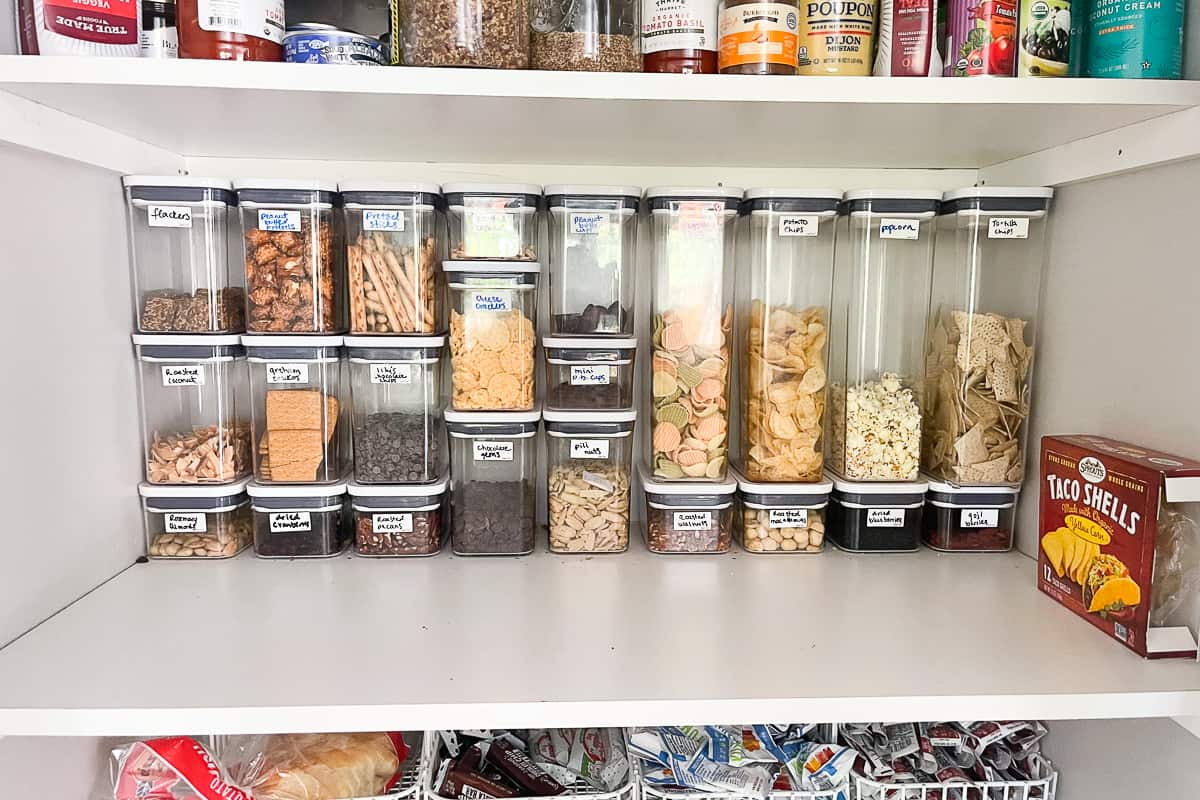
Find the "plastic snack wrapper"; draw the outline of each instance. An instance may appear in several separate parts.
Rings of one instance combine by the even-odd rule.
[[[218,762],[205,746],[195,739],[187,737],[169,737],[135,742],[117,747],[111,753],[107,772],[99,778],[92,796],[93,800],[252,800],[247,793],[230,782]]]
[[[399,781],[410,749],[400,733],[380,732],[374,733],[284,734],[231,737],[222,757],[232,781],[246,791],[252,800],[337,800],[373,797],[384,794]]]

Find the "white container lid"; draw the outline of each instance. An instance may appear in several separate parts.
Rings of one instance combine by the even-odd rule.
[[[347,485],[347,493],[353,497],[418,497],[422,496],[444,494],[449,485],[449,473],[443,473],[437,482],[426,484],[401,484],[369,485],[351,481]]]
[[[602,185],[556,184],[544,186],[544,194],[548,196],[553,195],[563,195],[570,196],[575,195],[587,197],[629,197],[640,198],[642,194],[642,189],[636,186]]]
[[[536,422],[541,419],[541,411],[540,406],[528,411],[461,411],[448,408],[444,410],[443,415],[444,420],[449,423],[472,424],[495,423],[527,423]]]
[[[637,341],[634,337],[603,338],[599,337],[563,337],[547,336],[542,339],[543,348],[568,349],[605,350],[628,349],[636,349]]]
[[[257,481],[251,481],[246,488],[247,493],[252,497],[305,498],[331,497],[345,494],[347,489],[347,483],[343,481],[327,485],[309,484],[264,484]]]
[[[351,192],[406,193],[415,192],[435,194],[441,194],[441,187],[438,183],[422,182],[355,181],[339,182],[337,190],[341,192]]]
[[[541,269],[540,263],[535,261],[503,260],[447,260],[442,262],[444,272],[454,272],[503,273],[509,274],[524,273],[539,273]]]
[[[344,346],[350,349],[402,349],[443,347],[448,339],[445,335],[425,336],[383,336],[361,335],[348,335],[343,338]]]
[[[198,334],[132,334],[131,338],[134,344],[140,346],[176,346],[180,347],[209,346],[231,346],[241,344],[243,336],[238,334],[203,335]]]
[[[894,481],[864,482],[845,480],[835,476],[828,476],[832,478],[834,490],[844,493],[885,495],[908,494],[924,494],[929,488],[928,482],[924,480],[910,481]]]
[[[717,494],[724,495],[731,495],[737,490],[737,482],[729,476],[724,481],[703,481],[699,480],[683,481],[670,481],[662,480],[652,477],[649,470],[644,463],[639,462],[638,467],[644,490],[654,494],[679,496]]]
[[[773,188],[758,187],[745,190],[744,196],[745,200],[764,199],[819,199],[841,201],[843,197],[843,191],[826,188]]]
[[[515,183],[487,183],[459,182],[442,185],[442,191],[446,194],[454,194],[458,193],[471,194],[520,195],[542,195],[542,187],[537,184]]]
[[[945,202],[961,199],[972,198],[1039,198],[1048,199],[1053,196],[1053,189],[1048,187],[1011,187],[977,186],[957,189],[948,191],[943,194],[941,199]]]
[[[172,485],[154,484],[147,482],[139,482],[138,491],[140,496],[147,498],[215,498],[232,496],[246,492],[251,477],[246,477],[233,483],[225,484],[206,484]]]
[[[261,334],[248,334],[241,337],[242,344],[247,348],[275,348],[298,347],[335,347],[343,345],[345,337],[338,335],[283,335]]]
[[[939,201],[943,200],[943,194],[940,190],[914,189],[862,189],[846,191],[844,198],[846,201],[863,200],[928,200]]]
[[[558,411],[546,409],[541,416],[546,422],[577,423],[581,424],[598,423],[615,423],[634,422],[636,418],[636,410],[592,411]]]
[[[646,193],[646,198],[669,197],[711,197],[717,199],[741,199],[744,193],[742,188],[730,186],[712,187],[656,186],[647,188]]]
[[[828,479],[810,483],[790,482],[758,482],[750,481],[735,469],[731,467],[730,471],[731,475],[737,482],[739,488],[742,492],[752,494],[779,494],[805,496],[812,495],[819,495],[827,497],[833,486],[833,482]]]
[[[313,179],[247,178],[234,180],[233,185],[234,190],[293,190],[331,192],[338,192],[336,182]]]
[[[952,495],[983,495],[1010,494],[1016,497],[1022,489],[1018,486],[995,485],[991,486],[968,486],[956,487],[948,483],[938,481],[922,474],[922,479],[928,482],[928,491]],[[963,500],[970,499],[964,496]]]
[[[186,188],[205,188],[225,190],[230,190],[234,187],[229,179],[211,178],[186,175],[162,176],[140,175],[127,175],[122,177],[122,183],[124,187],[163,187]]]

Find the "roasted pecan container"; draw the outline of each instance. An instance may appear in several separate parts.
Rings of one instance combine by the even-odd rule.
[[[334,183],[272,179],[253,179],[234,181],[241,219],[246,283],[246,330],[252,332],[295,333],[340,333],[346,330],[344,275],[345,252],[342,243],[341,200]]]
[[[853,482],[835,478],[827,515],[828,532],[839,549],[858,552],[880,552],[915,551],[919,549],[925,493],[928,487],[926,481]]]
[[[748,480],[734,469],[732,476],[738,483],[739,512],[735,520],[735,534],[743,549],[751,553],[819,553],[824,549],[826,509],[833,484],[827,480],[804,483],[755,482]]]
[[[329,557],[339,554],[346,548],[350,535],[349,513],[346,507],[346,484],[285,486],[265,485],[253,480],[246,488],[250,497],[254,524],[254,548],[258,557],[275,558]]]
[[[541,186],[534,184],[453,183],[444,185],[443,189],[448,208],[450,260],[479,260],[490,259],[536,261],[538,241],[538,212],[542,195]]]
[[[1016,501],[1020,491],[1018,487],[987,486],[957,487],[949,483],[930,480],[925,502],[923,518],[923,542],[934,550],[951,551],[998,552],[1012,550],[1014,541]]]
[[[441,550],[447,518],[447,504],[448,474],[443,474],[436,483],[421,485],[367,485],[351,482],[348,487],[353,514],[354,545],[357,554],[373,557],[421,556],[435,555]]]
[[[634,360],[637,342],[635,338],[602,338],[544,337],[542,346],[546,367],[546,385],[545,406],[548,411],[623,410],[633,408]]]
[[[246,492],[248,477],[232,484],[209,486],[163,486],[143,482],[139,487],[142,503],[148,556],[153,559],[202,558],[229,558],[249,546],[253,538],[250,502]]]
[[[729,479],[704,483],[668,481],[653,477],[645,464],[639,464],[639,472],[646,498],[646,541],[650,552],[665,554],[682,553],[725,553],[731,548],[736,481]]]
[[[636,411],[568,412],[547,410],[543,413],[546,435],[548,474],[549,543],[551,552],[574,553],[622,552],[628,548],[630,523],[630,489],[632,482],[632,440]]]

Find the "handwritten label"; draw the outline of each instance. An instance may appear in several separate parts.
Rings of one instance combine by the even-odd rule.
[[[605,221],[606,215],[601,213],[571,213],[569,216],[569,229],[572,234],[581,235],[594,235],[599,234]]]
[[[889,239],[917,240],[919,236],[919,223],[915,220],[888,218],[881,218],[879,232],[880,238]]]
[[[309,384],[308,364],[302,363],[267,363],[266,368],[267,384]]]
[[[300,512],[274,512],[268,514],[270,533],[286,533],[311,531],[311,513],[307,511]]]
[[[409,513],[377,513],[372,516],[372,532],[376,534],[409,533],[413,532],[413,515]]]
[[[960,527],[967,528],[993,528],[998,527],[999,513],[999,509],[962,509],[960,513]]]
[[[679,231],[687,236],[708,238],[715,237],[719,229],[724,204],[717,202],[705,202],[685,201],[677,203],[677,209],[679,217]]]
[[[873,508],[867,510],[867,527],[877,527],[892,528],[903,527],[905,518],[904,509],[896,508]]]
[[[989,219],[988,239],[1027,239],[1029,234],[1029,219],[1014,217],[993,217]]]
[[[818,235],[818,217],[807,215],[784,215],[780,217],[779,236],[786,237],[793,236],[814,237]]]
[[[362,223],[364,231],[404,231],[405,216],[401,209],[367,209],[363,211]]]
[[[370,368],[370,379],[372,384],[412,384],[412,365],[407,363],[371,363]]]
[[[203,367],[199,365],[172,365],[161,367],[162,381],[163,386],[201,386],[205,384],[205,375]]]
[[[713,519],[712,512],[708,511],[682,511],[673,513],[673,526],[675,530],[711,530],[713,527]]]
[[[471,292],[469,300],[472,309],[479,312],[507,312],[511,310],[511,293],[507,291],[491,291],[489,292]]]
[[[509,231],[514,227],[509,214],[503,211],[493,211],[470,209],[467,213],[471,230],[476,233],[493,233]]]
[[[582,459],[598,459],[609,458],[609,439],[571,439],[570,444],[570,457]]]
[[[206,515],[202,513],[165,513],[164,528],[165,533],[207,533]]]
[[[262,230],[270,232],[301,232],[300,210],[275,210],[259,209],[258,214],[258,227]]]
[[[478,461],[514,461],[514,443],[510,441],[473,441],[473,460]]]
[[[782,508],[769,510],[768,528],[806,528],[808,524],[808,510],[804,508]]]
[[[570,371],[570,385],[578,386],[608,385],[610,381],[610,370],[608,366],[572,365]]]
[[[192,228],[192,209],[187,206],[148,205],[147,209],[148,223],[149,227]]]

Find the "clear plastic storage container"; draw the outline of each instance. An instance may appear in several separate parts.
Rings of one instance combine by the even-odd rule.
[[[549,275],[551,330],[552,335],[633,335],[633,314],[636,266],[638,212],[641,189],[631,186],[594,186],[552,185],[546,187],[549,236]]]
[[[931,479],[926,497],[923,518],[923,542],[932,549],[943,551],[1001,552],[1011,550],[1014,542],[1016,504],[1020,487],[986,486],[960,487]]]
[[[632,456],[636,411],[580,412],[548,411],[544,411],[548,464],[548,511],[549,544],[551,552],[570,553],[622,552],[628,548],[630,525],[630,489],[632,482]]]
[[[239,333],[245,329],[245,303],[244,278],[235,258],[231,265],[229,228],[230,210],[235,203],[230,181],[183,176],[149,176],[133,175],[122,178],[127,202],[136,331],[146,332]]]
[[[849,192],[838,225],[833,302],[831,308],[829,363],[830,403],[827,466],[844,479],[862,481],[911,481],[918,477],[921,442],[921,386],[924,376],[924,340],[928,313],[934,237],[934,220],[942,193],[922,190],[870,190]]]
[[[347,379],[343,369],[342,336],[244,336],[250,375],[256,478],[263,483],[331,483],[341,480],[348,466],[350,447]]]
[[[349,336],[344,339],[347,350],[353,406],[353,439],[354,479],[363,484],[426,483],[437,480],[445,468],[445,432],[443,424],[441,356],[445,348],[446,336],[393,338],[389,337]]]
[[[273,558],[328,557],[339,554],[346,548],[350,535],[349,515],[346,506],[346,484],[293,486],[267,485],[253,480],[246,489],[250,496],[254,523],[254,550],[259,557]]]
[[[1046,253],[1046,221],[1053,189],[978,187],[947,192],[937,220],[937,237],[927,343],[925,409],[922,460],[923,470],[934,479],[960,485],[1020,485],[1024,477],[1036,320]]]
[[[534,546],[536,501],[535,494],[538,422],[541,412],[535,411],[478,413],[447,410],[445,414],[449,436],[452,476],[452,546],[455,553],[461,555],[519,555],[531,552]]]
[[[915,551],[919,549],[925,493],[929,485],[924,481],[852,482],[835,478],[827,514],[827,530],[836,545],[843,550],[862,552]]]
[[[723,481],[726,471],[733,313],[734,231],[742,189],[731,187],[705,188],[659,187],[646,190],[651,215],[652,283],[651,312],[652,348],[648,414],[643,418],[650,432],[647,464],[653,477],[671,480]]]
[[[599,410],[624,410],[633,408],[634,363],[637,343],[636,338],[595,338],[545,337],[542,342],[546,366],[546,386],[545,405],[547,410],[566,411]]]
[[[447,261],[442,265],[448,276],[450,311],[450,351],[453,380],[452,405],[457,410],[527,410],[534,408],[534,358],[537,309],[537,287],[540,265],[535,262]]]
[[[345,311],[343,225],[339,196],[333,183],[271,179],[235,180],[241,220],[246,281],[246,329],[251,332],[298,333],[340,333],[346,330]]]
[[[529,4],[524,0],[394,0],[390,5],[397,25],[392,34],[400,37],[402,63],[407,66],[454,66],[511,69],[523,69],[529,67]]]
[[[531,65],[532,69],[619,72],[642,72],[642,63],[639,42],[641,0],[534,0],[531,4]]]
[[[835,229],[842,192],[824,189],[749,189],[742,204],[738,235],[739,280],[736,289],[740,351],[741,438],[737,461],[740,470],[752,481],[821,481],[823,469],[827,371],[826,350],[833,277]]]
[[[500,259],[507,260],[536,261],[538,241],[538,212],[542,194],[541,187],[535,184],[500,184],[457,183],[444,185],[443,190],[448,207],[450,258],[460,260]]]
[[[138,487],[142,500],[147,553],[151,559],[201,558],[230,558],[251,544],[253,537],[250,502],[245,490],[250,478],[244,478],[236,483],[210,486],[162,486],[143,482]]]
[[[349,182],[339,185],[344,207],[347,279],[349,303],[349,331],[355,334],[427,334],[445,331],[444,285],[440,265],[444,257],[444,205],[438,184]]]
[[[738,482],[740,507],[740,512],[735,522],[735,532],[739,543],[748,553],[819,553],[824,549],[826,509],[833,484],[828,480],[804,483],[772,483],[751,481],[734,470],[732,477]]]
[[[232,483],[250,473],[252,461],[249,398],[244,350],[237,335],[184,335],[134,334],[133,339],[137,358],[140,399],[147,482],[158,484]]]
[[[373,557],[424,556],[437,554],[441,549],[448,508],[446,498],[449,481],[449,474],[442,474],[436,483],[424,485],[369,485],[350,483],[348,487],[353,512],[354,544],[357,554]]]
[[[639,463],[639,470],[646,501],[646,540],[648,549],[655,553],[725,553],[730,549],[733,529],[733,508],[737,483],[732,479],[704,483],[667,481],[653,477],[644,463]]]

